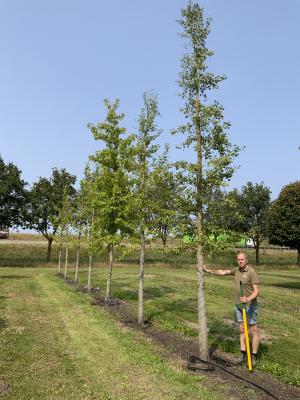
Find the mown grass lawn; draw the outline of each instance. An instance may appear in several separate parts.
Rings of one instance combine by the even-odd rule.
[[[2,389],[6,385],[7,391],[4,395],[4,399],[20,399],[25,400],[34,399],[104,399],[108,400],[161,399],[219,399],[218,394],[213,395],[203,388],[200,378],[182,371],[176,362],[165,361],[153,351],[152,344],[138,332],[121,329],[113,318],[104,310],[93,308],[89,303],[89,298],[83,293],[74,291],[55,275],[53,270],[33,268],[8,268],[0,268],[0,285],[1,289],[0,306],[0,381]]]
[[[259,321],[262,337],[258,369],[270,372],[285,382],[300,386],[300,371],[299,366],[300,344],[299,340],[300,328],[300,271],[296,267],[291,269],[267,268],[257,268],[261,283]],[[145,318],[149,320],[160,329],[177,331],[187,335],[197,336],[196,272],[193,268],[179,269],[154,266],[146,266],[145,287]],[[233,278],[206,275],[206,297],[210,344],[215,346],[224,351],[238,354],[239,350],[238,329],[232,324],[233,318]],[[113,274],[113,296],[131,302],[133,308],[137,309],[137,284],[138,266],[115,266]],[[104,265],[94,270],[93,287],[99,286],[105,292],[106,270]],[[80,282],[85,284],[87,280],[87,274],[84,268],[80,273]],[[70,271],[70,278],[74,272]]]

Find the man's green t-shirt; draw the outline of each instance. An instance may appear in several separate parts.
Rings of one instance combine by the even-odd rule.
[[[239,304],[240,302],[240,282],[242,282],[242,286],[243,294],[244,296],[249,297],[253,292],[253,284],[259,284],[259,280],[256,272],[254,268],[249,265],[247,265],[244,269],[236,268],[235,271],[235,304]],[[257,299],[255,298],[252,302],[253,306],[257,304]]]

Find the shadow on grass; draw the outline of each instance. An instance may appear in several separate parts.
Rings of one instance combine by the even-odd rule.
[[[284,282],[286,283],[274,284],[266,285],[269,286],[282,288],[295,289],[299,290],[300,288],[300,282]]]
[[[238,353],[240,348],[239,331],[238,327],[230,326],[219,320],[214,320],[209,324],[210,336],[212,339],[210,342],[210,352],[213,353],[217,349],[230,353]],[[268,345],[264,344],[265,343],[260,343],[259,350],[259,357],[264,354],[268,353],[269,349]],[[251,343],[251,334],[249,337]]]
[[[0,330],[7,328],[8,324],[7,324],[6,320],[2,319],[0,319]]]
[[[2,275],[1,277],[0,275],[0,279],[28,279],[28,276],[20,275]]]
[[[160,287],[144,288],[144,298],[148,300],[150,299],[151,300],[163,297],[167,294],[175,292],[176,291],[172,289],[169,287],[165,287],[164,286]],[[136,300],[138,296],[138,292],[137,289],[133,290],[125,290],[123,289],[124,283],[118,283],[117,285],[115,281],[113,291],[114,292],[114,296],[119,298],[123,300]]]

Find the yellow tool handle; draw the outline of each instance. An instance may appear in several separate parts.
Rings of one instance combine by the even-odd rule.
[[[248,367],[249,371],[252,371],[252,362],[250,350],[250,345],[249,341],[248,328],[246,312],[245,307],[242,309],[244,326],[245,337],[246,347],[248,363]]]

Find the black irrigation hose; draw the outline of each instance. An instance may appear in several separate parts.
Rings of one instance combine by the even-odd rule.
[[[231,375],[251,385],[256,387],[264,392],[271,397],[276,400],[280,400],[280,399],[266,389],[260,385],[253,382],[219,365],[210,361],[205,361],[197,357],[193,356],[191,356],[188,361],[192,363],[192,360],[198,360],[203,363],[215,367],[219,368]],[[193,367],[188,366],[188,369],[192,369],[196,370],[197,369],[201,370],[201,368]],[[205,368],[202,369],[205,371],[213,371],[213,369]]]

